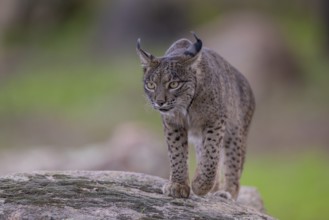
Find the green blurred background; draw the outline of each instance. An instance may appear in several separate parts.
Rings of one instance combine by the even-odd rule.
[[[328,219],[329,175],[328,168],[329,128],[329,4],[327,0],[229,1],[210,1],[185,0],[177,1],[125,0],[117,1],[54,0],[1,0],[0,5],[0,174],[43,169],[53,170],[76,169],[103,169],[137,171],[168,177],[168,164],[160,117],[147,103],[142,90],[142,72],[135,51],[136,38],[141,37],[143,48],[160,57],[172,42],[183,37],[192,39],[190,30],[196,31],[206,46],[214,49],[246,75],[256,94],[257,108],[250,133],[247,160],[241,184],[256,186],[261,193],[268,213],[280,219]],[[191,176],[195,167],[193,151],[191,147]]]

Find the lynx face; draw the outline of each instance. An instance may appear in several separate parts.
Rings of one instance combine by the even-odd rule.
[[[189,40],[183,39],[178,41],[168,49],[164,57],[158,58],[143,50],[140,45],[140,39],[138,39],[136,51],[140,58],[144,73],[144,89],[147,96],[153,107],[162,114],[174,114],[178,112],[186,114],[193,98],[195,93],[196,84],[196,80],[190,67],[193,62],[197,59],[202,46],[202,41],[193,33],[197,41],[193,45]]]
[[[145,70],[144,77],[144,90],[148,98],[154,109],[158,110],[162,114],[168,114],[176,112],[186,112],[190,103],[191,103],[195,90],[195,80],[190,75],[184,66],[178,62],[164,59],[165,60],[160,60],[159,65],[155,67],[151,67]]]

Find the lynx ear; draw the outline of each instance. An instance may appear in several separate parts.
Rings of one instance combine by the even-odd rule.
[[[196,42],[188,47],[184,53],[185,57],[186,55],[185,61],[194,61],[197,56],[198,55],[202,48],[202,42],[197,36],[194,32],[191,32],[195,38],[196,40]]]
[[[158,62],[157,58],[151,54],[147,52],[142,49],[141,50],[140,41],[141,41],[140,38],[137,41],[137,45],[136,50],[138,55],[139,55],[141,63],[143,67],[147,67],[156,65]]]

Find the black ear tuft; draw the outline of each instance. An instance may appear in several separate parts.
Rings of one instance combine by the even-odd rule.
[[[139,37],[137,40],[137,45],[136,46],[139,51],[141,48],[140,46],[141,40]]]
[[[186,55],[193,57],[199,53],[202,48],[202,41],[199,39],[195,33],[196,32],[191,32],[195,38],[196,40],[196,42],[187,49],[184,53]]]
[[[195,38],[197,42],[195,43],[196,51],[199,52],[202,48],[202,43],[201,39],[198,38],[195,32],[191,31],[193,32],[191,32]]]

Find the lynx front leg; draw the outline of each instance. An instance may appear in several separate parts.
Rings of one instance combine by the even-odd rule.
[[[165,134],[167,141],[168,149],[168,153],[170,161],[170,180],[163,188],[163,193],[169,196],[176,198],[188,198],[190,194],[189,180],[188,173],[188,166],[187,162],[188,156],[188,152],[187,133],[185,129],[181,128],[176,128],[168,126],[165,126]]]
[[[222,122],[214,126],[210,126],[203,130],[202,135],[202,142],[196,145],[197,156],[198,162],[196,173],[192,183],[192,189],[195,194],[200,195],[204,195],[210,191],[214,186],[217,182],[218,176],[218,166],[220,154],[220,147],[223,140],[224,131],[224,123]]]

